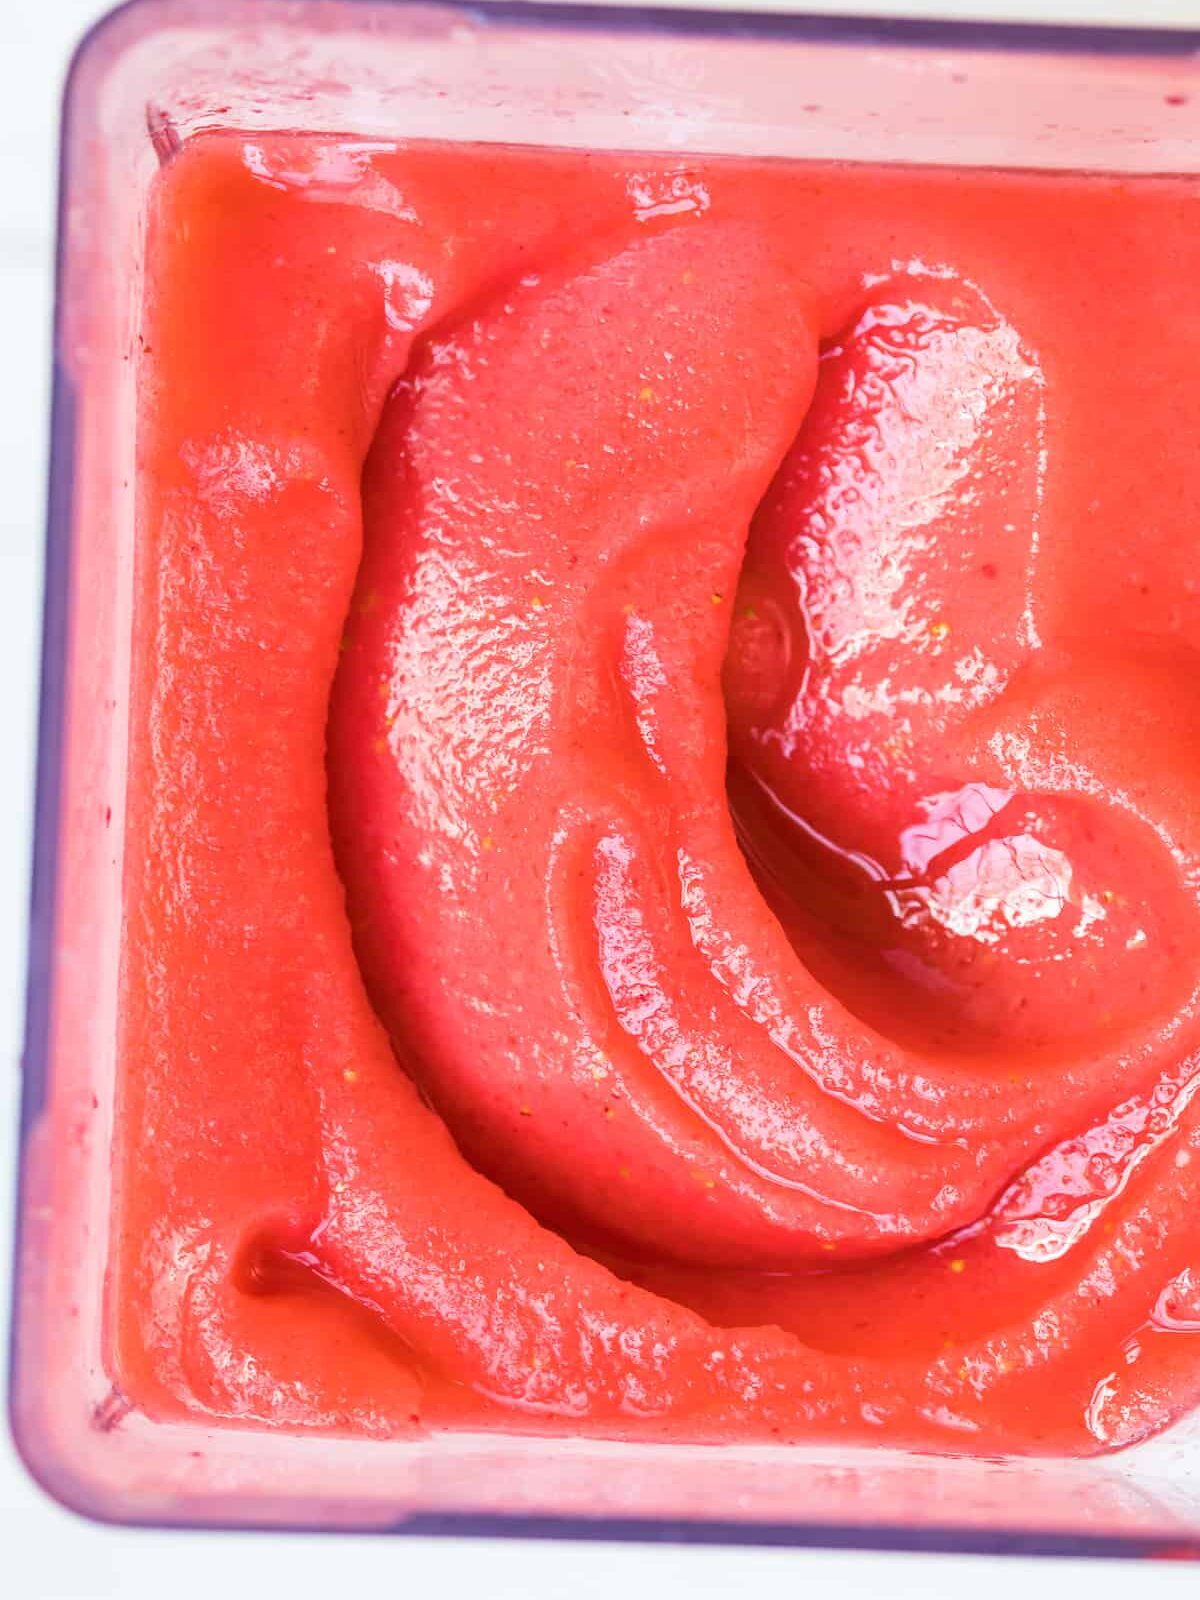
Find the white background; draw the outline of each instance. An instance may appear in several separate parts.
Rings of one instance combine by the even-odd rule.
[[[368,1594],[371,1600],[434,1589],[440,1600],[611,1596],[673,1600],[735,1593],[929,1600],[970,1591],[973,1600],[1019,1593],[1031,1600],[1084,1587],[1093,1600],[1137,1590],[1140,1600],[1200,1593],[1198,1568],[836,1553],[522,1542],[145,1533],[96,1528],[54,1505],[26,1479],[5,1432],[0,1435],[0,1592],[17,1600],[118,1595],[179,1600],[223,1590],[235,1596],[267,1589],[293,1597]],[[0,790],[0,1352],[7,1344],[8,1287],[31,806],[47,418],[55,143],[60,85],[70,52],[85,27],[108,8],[99,0],[0,0],[0,559],[0,744],[7,778]],[[812,9],[882,14],[1200,25],[1200,0],[887,0],[827,0]],[[804,0],[757,0],[761,8],[804,9]]]

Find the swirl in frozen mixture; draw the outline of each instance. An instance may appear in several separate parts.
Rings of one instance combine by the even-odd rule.
[[[1055,226],[1101,229],[1131,200],[1096,179],[992,179],[987,228],[947,174],[887,175],[884,215],[865,175],[712,162],[700,173],[595,159],[217,139],[181,155],[160,185],[145,545],[133,790],[126,1036],[144,1075],[125,1084],[127,1139],[152,1118],[160,1138],[124,1194],[122,1238],[144,1232],[120,1345],[156,1401],[288,1424],[377,1430],[469,1420],[675,1437],[877,1438],[980,1451],[1111,1448],[1162,1426],[1196,1398],[1193,1156],[1199,839],[1188,640],[1200,635],[1175,535],[1189,491],[1169,447],[1157,487],[1132,465],[1144,420],[1200,367],[1168,352],[1152,378],[1121,369],[1157,306],[1156,281],[1096,317],[1061,307],[1044,263]],[[271,259],[272,299],[240,312],[226,281]],[[1114,421],[1113,399],[1138,382],[1144,414]],[[655,184],[695,202],[658,214]]]

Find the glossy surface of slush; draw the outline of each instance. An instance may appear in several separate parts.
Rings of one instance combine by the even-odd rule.
[[[110,1360],[123,1391],[146,1412],[385,1436],[462,1426],[684,1440],[874,1441],[967,1453],[1089,1453],[1138,1441],[1200,1402],[1200,790],[1200,578],[1200,309],[1200,191],[1194,181],[679,159],[222,134],[193,139],[160,174],[152,201],[145,325]]]

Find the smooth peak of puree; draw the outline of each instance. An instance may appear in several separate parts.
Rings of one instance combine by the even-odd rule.
[[[1200,1401],[1200,1124],[1196,1118],[1200,808],[1195,416],[1200,409],[1200,315],[1178,286],[1200,279],[1196,186],[1188,181],[798,165],[215,135],[192,140],[157,179],[147,273],[113,1293],[113,1376],[146,1411],[380,1435],[462,1425],[685,1439],[869,1439],[956,1451],[1087,1452],[1135,1442]],[[1089,279],[1062,294],[1062,262],[1083,257]]]

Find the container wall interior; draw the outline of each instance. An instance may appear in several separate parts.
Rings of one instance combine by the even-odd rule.
[[[49,994],[46,1060],[29,1059],[14,1414],[24,1453],[52,1491],[96,1514],[162,1521],[388,1525],[416,1515],[560,1516],[787,1527],[798,1538],[839,1526],[1011,1533],[1168,1540],[1200,1537],[1200,1431],[1191,1425],[1102,1464],[991,1462],[801,1451],[714,1451],[510,1438],[443,1438],[424,1443],[368,1444],[150,1424],[127,1409],[104,1373],[103,1288],[120,928],[121,837],[135,509],[133,381],[145,199],[155,168],[182,141],[208,129],[304,129],[370,136],[868,161],[1176,173],[1200,171],[1199,43],[1165,35],[1160,46],[1082,35],[1068,59],[1054,36],[806,24],[579,14],[514,7],[489,12],[419,4],[142,1],[100,26],[76,66],[69,93],[61,251],[58,400],[53,469],[61,488],[50,534],[51,587],[65,573],[71,600],[63,698],[49,660],[42,740],[62,730],[63,764],[41,795],[40,828],[53,832],[55,934],[35,932],[34,1002]]]
[[[816,159],[1149,172],[1193,172],[1200,163],[1200,65],[1182,36],[1161,35],[1159,53],[1122,51],[1112,35],[1080,35],[1067,71],[1054,34],[956,30],[951,45],[925,30],[696,16],[572,13],[569,9],[513,6],[465,10],[414,3],[206,5],[194,0],[151,1],[141,13],[158,21],[126,54],[110,88],[113,107],[144,106],[171,119],[182,138],[208,127],[303,128],[391,137],[501,141],[603,149],[667,149]]]

